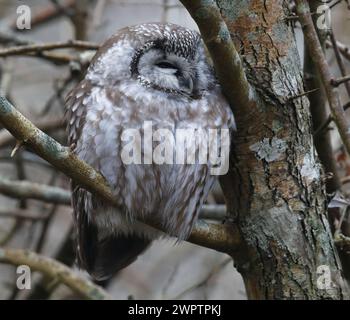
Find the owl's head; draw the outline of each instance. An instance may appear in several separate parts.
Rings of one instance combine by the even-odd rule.
[[[170,95],[197,98],[203,90],[207,90],[215,81],[211,67],[208,65],[202,40],[199,33],[174,24],[147,23],[122,29],[104,44],[93,60],[87,75],[90,80],[109,85],[129,85],[135,81],[145,88],[166,93]]]

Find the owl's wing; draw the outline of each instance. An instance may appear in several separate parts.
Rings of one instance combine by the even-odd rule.
[[[95,203],[96,199],[89,192],[75,185],[72,199],[73,203],[76,231],[76,245],[78,262],[78,266],[84,269],[94,278],[99,281],[107,279],[136,260],[137,256],[145,250],[150,244],[150,240],[135,236],[113,235],[109,234],[101,236],[101,232],[94,223],[89,222],[89,215],[88,210],[93,211],[91,207],[99,206]]]
[[[160,211],[163,213],[163,223],[168,233],[176,236],[180,239],[187,239],[199,215],[200,210],[218,176],[214,175],[211,169],[213,166],[209,163],[183,164],[174,164],[170,170],[170,174],[158,174],[159,177],[166,176],[166,181],[162,181],[161,188],[166,201],[161,203]],[[205,150],[210,138],[207,134],[211,129],[221,130],[226,128],[228,132],[228,140],[230,140],[231,133],[235,130],[235,123],[233,115],[226,100],[221,93],[220,89],[215,89],[200,100],[197,107],[198,112],[189,115],[185,120],[197,128],[204,129],[203,140],[199,137],[197,142],[194,134],[184,132],[182,136],[191,140],[190,149],[184,149],[185,153],[189,152],[198,154],[199,150],[198,144],[203,144]],[[219,139],[217,147],[221,150],[223,141]],[[177,128],[182,128],[178,122]],[[216,140],[216,136],[211,138]],[[163,170],[161,166],[159,170]]]
[[[73,215],[75,230],[75,244],[78,265],[89,272],[96,280],[103,280],[111,277],[114,273],[132,263],[137,257],[141,253],[151,244],[150,240],[132,235],[128,236],[108,234],[104,234],[92,221],[91,217],[95,215],[102,214],[105,209],[102,200],[84,189],[73,181],[71,182],[72,194]],[[87,97],[90,95],[91,86],[89,82],[84,80],[67,96],[66,107],[66,116],[68,120],[68,141],[73,152],[76,152],[76,145],[82,133],[85,122]]]

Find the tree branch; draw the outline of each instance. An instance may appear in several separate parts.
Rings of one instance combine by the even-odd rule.
[[[43,184],[26,181],[22,181],[10,180],[0,176],[0,193],[13,198],[20,199],[36,199],[44,202],[70,206],[71,202],[71,192],[61,188]],[[199,218],[204,219],[222,221],[225,219],[226,211],[226,205],[203,205],[200,211]],[[0,209],[0,216],[4,216]]]
[[[43,120],[40,120],[34,124],[39,128],[39,129],[47,133],[60,129],[64,129],[66,125],[64,121],[61,120],[63,119],[47,119]],[[0,130],[0,148],[6,147],[15,142],[14,138],[7,130],[3,129],[4,130]]]
[[[336,79],[332,79],[331,84],[336,87],[343,83],[350,81],[350,75],[347,75]]]
[[[317,129],[323,125],[328,119],[328,112],[326,104],[327,100],[319,74],[310,56],[307,44],[307,40],[304,36],[304,63],[303,67],[304,71],[304,77],[305,85],[307,90],[311,90],[315,88],[319,89],[308,95],[310,106],[311,116],[313,128]],[[331,137],[328,130],[322,132],[322,135],[318,135],[314,134],[314,142],[318,155],[326,173],[331,173],[330,178],[326,180],[326,189],[328,193],[333,193],[341,187],[341,183],[337,169],[336,162],[333,153]],[[327,30],[317,29],[317,33],[322,49],[324,48],[324,44],[328,34]],[[318,0],[310,0],[309,5],[312,12],[316,12],[319,5]],[[318,15],[313,15],[313,24],[317,23]]]
[[[36,127],[10,104],[6,98],[0,96],[0,121],[5,128],[8,129],[17,140],[31,148],[35,153],[47,161],[89,191],[98,195],[115,206],[121,209],[117,200],[102,175],[71,152],[69,148],[63,146],[40,130]],[[195,226],[188,241],[209,248],[223,252],[229,253],[235,246],[240,243],[236,225],[222,225],[207,223],[203,221],[199,221]],[[159,229],[159,226],[150,221],[143,221]]]
[[[350,48],[344,44],[338,41],[336,41],[337,48],[344,58],[350,61]],[[326,46],[328,47],[332,47],[332,43],[330,41],[326,41]]]
[[[308,3],[304,0],[296,0],[298,16],[304,32],[304,37],[308,40],[306,41],[309,50],[311,59],[319,71],[321,80],[325,89],[326,95],[330,106],[331,112],[338,129],[343,142],[349,154],[350,154],[350,134],[349,130],[350,125],[341,104],[338,91],[331,84],[332,76],[321,46],[312,20]]]
[[[39,44],[33,44],[23,45],[2,49],[0,51],[0,57],[4,57],[14,55],[18,55],[32,53],[36,52],[36,53],[49,50],[69,48],[81,49],[90,50],[96,50],[99,48],[99,44],[84,41],[74,40],[69,40],[71,41]]]
[[[58,280],[73,290],[86,299],[97,300],[110,300],[111,298],[107,292],[87,279],[84,278],[65,265],[51,258],[43,256],[27,250],[0,248],[0,262],[15,265],[27,265],[32,269],[44,273],[45,275]]]
[[[13,218],[21,220],[33,220],[33,221],[46,219],[48,215],[44,214],[39,214],[27,209],[22,209],[18,208],[12,209],[13,208],[9,209],[0,209],[0,218]]]
[[[241,109],[245,109],[252,102],[253,94],[253,89],[249,84],[247,80],[241,59],[233,43],[228,29],[225,22],[222,17],[219,9],[214,1],[194,0],[180,0],[196,22],[213,61],[216,72],[223,91],[231,106],[234,110]]]
[[[213,204],[209,204],[207,205],[203,205],[200,212],[200,217],[201,219],[218,220],[224,220],[226,217],[226,206],[224,205]]]
[[[346,68],[342,59],[336,40],[333,30],[331,30],[330,33],[330,38],[332,43],[335,56],[340,72],[341,76],[344,77],[346,76]],[[349,99],[350,97],[350,84],[349,82],[345,82],[345,88],[347,92]],[[331,83],[335,86],[337,86],[343,82],[336,82],[340,79],[336,79],[335,82]]]
[[[0,193],[7,195],[7,196],[19,199],[35,199],[50,203],[68,205],[70,205],[71,201],[70,192],[67,191],[61,188],[32,182],[24,181],[17,181],[9,180],[0,176]]]
[[[332,115],[329,115],[327,119],[320,127],[315,130],[314,135],[315,138],[319,136],[321,134],[326,130],[331,122],[334,121],[334,117],[333,119]],[[350,101],[343,106],[344,111],[350,108]]]

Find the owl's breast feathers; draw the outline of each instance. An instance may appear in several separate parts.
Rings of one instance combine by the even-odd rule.
[[[209,164],[124,164],[121,156],[123,147],[122,134],[127,129],[138,129],[142,136],[145,121],[151,122],[153,131],[160,129],[168,129],[175,134],[175,130],[193,127],[205,129],[233,128],[234,124],[232,114],[219,90],[208,93],[200,99],[194,100],[177,99],[173,100],[147,92],[144,96],[141,91],[146,89],[129,86],[125,93],[116,87],[110,88],[94,87],[88,80],[84,80],[68,97],[67,102],[69,141],[74,151],[80,158],[99,170],[109,183],[121,205],[125,207],[125,216],[131,219],[148,215],[161,221],[168,233],[183,239],[188,236],[198,215],[200,208],[216,178],[209,173]],[[114,231],[133,232],[130,228],[120,228],[118,219],[109,214],[104,215],[103,209],[101,213],[94,213],[100,217],[89,216],[90,220],[100,225],[113,227]],[[139,151],[142,159],[145,151],[143,146]],[[153,151],[157,145],[153,143]]]

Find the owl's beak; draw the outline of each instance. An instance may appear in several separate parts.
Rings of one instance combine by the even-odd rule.
[[[182,76],[179,78],[179,82],[181,90],[186,91],[184,92],[192,93],[193,89],[193,81],[191,76]]]

